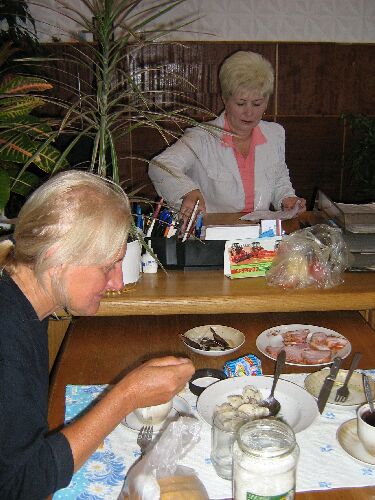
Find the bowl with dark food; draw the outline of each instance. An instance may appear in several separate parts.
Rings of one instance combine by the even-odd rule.
[[[220,325],[205,325],[201,326],[195,327],[180,335],[183,342],[189,349],[198,354],[206,356],[224,356],[232,353],[239,349],[243,344],[245,340],[245,335],[240,331],[231,327]]]

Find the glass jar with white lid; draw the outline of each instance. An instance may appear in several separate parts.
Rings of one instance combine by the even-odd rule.
[[[299,455],[299,450],[293,430],[285,423],[273,418],[266,418],[251,421],[242,426],[238,431],[236,441],[233,448],[233,494],[234,500],[264,500],[268,499],[277,500],[292,500],[295,496],[296,468]]]

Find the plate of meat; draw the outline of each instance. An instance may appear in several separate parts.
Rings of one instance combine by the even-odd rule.
[[[280,325],[263,331],[257,338],[256,345],[260,352],[272,359],[276,359],[278,354],[281,349],[285,349],[286,353],[286,363],[299,366],[321,366],[330,364],[337,355],[344,359],[351,353],[351,345],[347,338],[333,330],[318,326],[299,324],[291,324],[287,325]]]

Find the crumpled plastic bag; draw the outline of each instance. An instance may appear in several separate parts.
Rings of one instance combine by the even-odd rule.
[[[194,417],[182,416],[177,420],[170,423],[153,447],[129,471],[118,500],[172,500],[176,499],[187,500],[208,500],[207,492],[193,469],[178,465],[179,460],[200,440],[201,423]]]
[[[283,237],[279,244],[276,255],[269,270],[266,274],[266,280],[269,285],[276,285],[286,288],[303,288],[313,286],[320,288],[330,288],[344,282],[343,273],[350,265],[352,257],[345,242],[340,228],[335,228],[325,224],[318,224],[292,233]]]

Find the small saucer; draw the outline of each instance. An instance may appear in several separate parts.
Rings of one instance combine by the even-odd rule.
[[[343,450],[349,454],[353,458],[361,462],[371,465],[375,465],[375,456],[369,454],[363,446],[361,442],[358,437],[357,430],[357,419],[355,418],[345,422],[341,425],[337,431],[337,439]]]
[[[192,414],[190,405],[186,400],[176,395],[173,400],[173,406],[165,420],[162,423],[153,425],[153,433],[158,433],[163,431],[168,425],[171,422],[178,419],[178,417],[183,415],[187,416]],[[143,425],[138,419],[133,412],[128,415],[122,420],[121,424],[130,429],[138,432]]]

